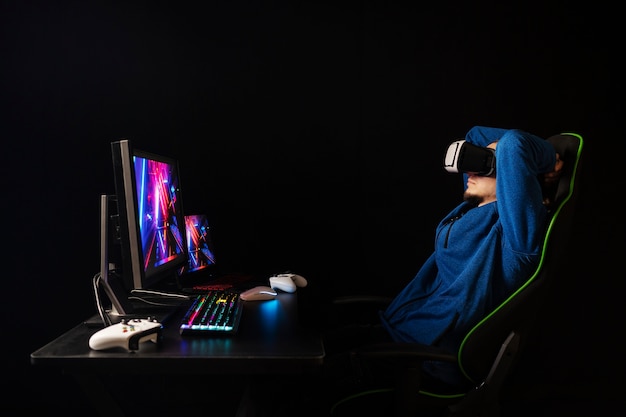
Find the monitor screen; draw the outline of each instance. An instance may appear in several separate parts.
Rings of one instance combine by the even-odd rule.
[[[190,273],[208,269],[214,266],[216,261],[211,237],[211,233],[207,215],[203,214],[193,214],[185,216],[185,220],[189,260],[186,272]]]
[[[187,250],[178,161],[172,158],[154,154],[133,148],[129,140],[122,140],[111,143],[115,184],[119,218],[119,234],[121,250],[121,270],[116,270],[117,274],[122,276],[124,285],[127,290],[138,289],[148,289],[167,277],[176,278],[176,273],[187,261]]]

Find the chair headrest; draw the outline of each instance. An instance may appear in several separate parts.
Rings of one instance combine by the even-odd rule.
[[[544,196],[550,202],[548,207],[551,212],[562,203],[565,198],[571,193],[571,184],[572,180],[578,160],[581,143],[581,139],[576,135],[564,133],[552,136],[546,139],[551,143],[560,157],[564,164],[559,181],[550,186],[544,186],[543,192]]]

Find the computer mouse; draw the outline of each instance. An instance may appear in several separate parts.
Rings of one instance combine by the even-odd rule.
[[[240,298],[245,301],[269,300],[273,299],[277,296],[277,292],[269,286],[257,286],[244,291],[240,294]]]

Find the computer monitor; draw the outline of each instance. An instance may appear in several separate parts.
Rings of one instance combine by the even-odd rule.
[[[186,273],[192,273],[200,271],[207,271],[215,267],[216,261],[211,234],[210,226],[207,214],[190,214],[185,216],[186,234],[189,261],[187,267],[184,271]]]
[[[127,292],[136,289],[152,289],[162,280],[170,278],[174,281],[180,268],[187,263],[187,250],[179,165],[176,159],[135,149],[127,139],[111,142],[111,144],[118,217],[118,231],[121,254],[121,265],[115,265],[115,274],[122,277],[122,283]]]

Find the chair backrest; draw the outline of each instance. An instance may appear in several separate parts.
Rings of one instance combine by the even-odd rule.
[[[550,218],[544,239],[541,259],[535,271],[525,284],[503,302],[492,312],[470,330],[464,339],[458,353],[458,361],[464,375],[473,383],[484,381],[491,369],[504,341],[514,332],[522,348],[525,344],[543,305],[543,300],[550,297],[551,289],[558,283],[557,279],[569,248],[569,238],[574,218],[576,202],[578,197],[578,182],[583,141],[580,135],[573,133],[563,133],[548,138],[564,162],[561,178],[553,188],[544,190],[544,196],[550,198]]]

